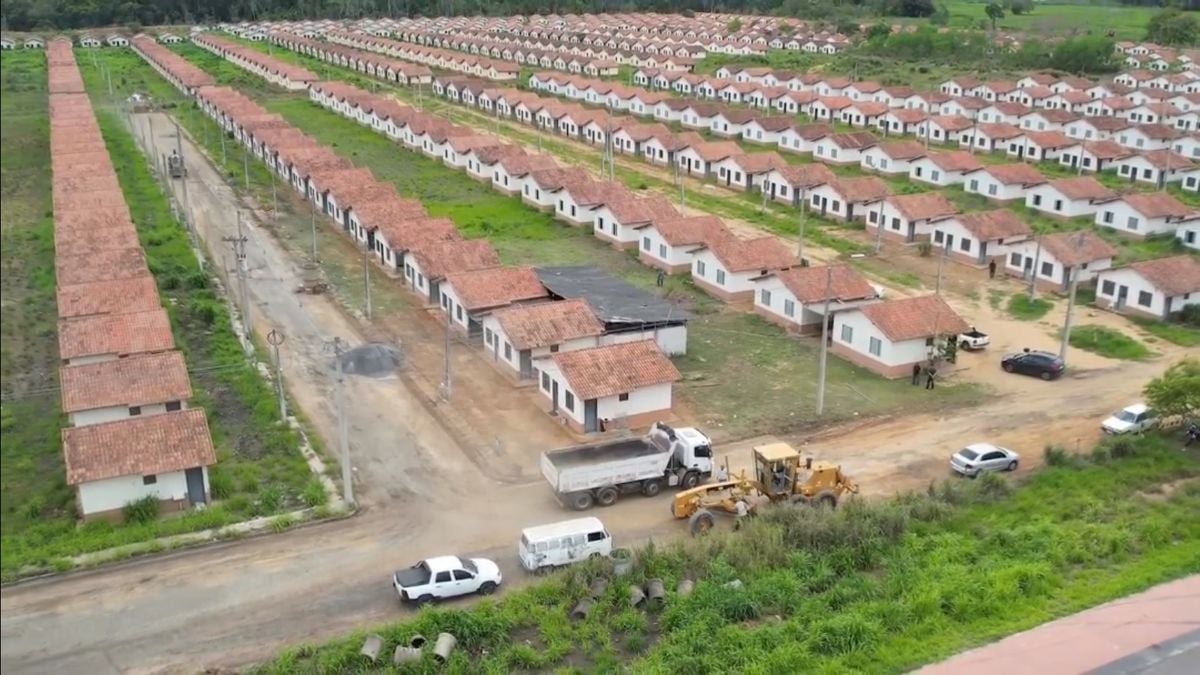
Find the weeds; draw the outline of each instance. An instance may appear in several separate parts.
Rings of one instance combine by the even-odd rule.
[[[1030,299],[1028,295],[1020,293],[1012,296],[1008,301],[1007,308],[1010,315],[1017,319],[1027,321],[1035,321],[1044,317],[1054,306],[1053,301],[1043,298]]]
[[[1107,327],[1095,325],[1079,326],[1071,331],[1069,342],[1071,346],[1101,355],[1107,358],[1122,360],[1147,360],[1156,354],[1143,344],[1119,331]]]
[[[159,507],[157,495],[147,495],[146,497],[127,503],[122,510],[125,522],[136,524],[146,524],[155,521],[159,514]]]

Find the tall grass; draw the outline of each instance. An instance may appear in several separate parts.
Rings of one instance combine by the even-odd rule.
[[[977,481],[950,481],[884,502],[848,502],[836,512],[793,506],[772,507],[738,532],[719,531],[708,537],[640,550],[633,574],[610,586],[585,621],[571,622],[566,613],[585,593],[591,577],[608,573],[603,563],[588,562],[534,585],[468,609],[434,609],[376,631],[391,645],[447,629],[458,636],[460,648],[448,664],[452,672],[626,671],[637,673],[817,672],[902,672],[969,647],[1194,571],[1200,556],[1200,484],[1194,481],[1149,499],[1162,485],[1200,476],[1200,462],[1159,436],[1103,444],[1106,450],[1064,465],[1043,468],[1018,489],[1000,475]],[[324,645],[297,648],[253,670],[258,673],[354,672],[365,667],[357,653],[363,633]],[[660,577],[671,590],[683,577],[697,580],[694,592],[686,598],[670,593],[662,611],[628,609],[624,594],[627,583],[639,584]],[[401,672],[433,672],[432,660]]]
[[[1071,346],[1098,354],[1108,358],[1123,360],[1144,360],[1152,357],[1156,354],[1142,343],[1115,329],[1096,325],[1079,326],[1071,331],[1069,342]]]

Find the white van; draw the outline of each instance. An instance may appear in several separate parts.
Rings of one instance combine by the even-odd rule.
[[[609,556],[613,548],[612,537],[598,518],[587,517],[527,528],[523,531],[518,550],[520,560],[526,570],[533,571],[567,565],[593,557]]]

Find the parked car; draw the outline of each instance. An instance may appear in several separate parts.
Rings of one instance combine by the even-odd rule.
[[[1144,404],[1138,403],[1126,407],[1110,416],[1103,421],[1101,426],[1103,431],[1110,434],[1141,433],[1156,425],[1158,421],[1157,415]]]
[[[1009,354],[1002,359],[1001,366],[1005,372],[1036,376],[1044,380],[1053,380],[1061,376],[1065,369],[1065,363],[1055,354],[1049,352],[1033,350],[1027,350],[1022,352]]]
[[[952,456],[950,464],[952,470],[967,477],[974,478],[983,473],[1002,471],[1015,471],[1019,464],[1019,455],[1015,452],[1006,448],[987,443],[976,443],[967,446],[958,451]]]
[[[440,556],[423,560],[412,566],[394,573],[392,583],[402,601],[410,601],[419,604],[427,604],[437,600],[474,593],[486,595],[495,591],[502,581],[502,575],[496,562],[482,558],[461,558],[457,556]]]
[[[979,351],[984,349],[990,342],[990,337],[973,326],[972,326],[969,331],[962,333],[956,338],[960,349],[966,351]]]

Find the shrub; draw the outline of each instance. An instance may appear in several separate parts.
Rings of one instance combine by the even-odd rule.
[[[226,473],[220,469],[220,464],[209,470],[209,485],[211,494],[214,499],[226,499],[232,494],[234,490],[232,478]]]
[[[930,257],[932,253],[933,248],[931,242],[923,241],[918,244],[918,252],[921,257]]]
[[[279,487],[274,485],[270,485],[261,492],[259,496],[259,505],[262,513],[266,514],[273,513],[279,510],[282,505],[283,499],[283,494]]]
[[[145,524],[153,522],[157,519],[159,512],[159,505],[157,495],[149,495],[140,499],[129,502],[124,506],[122,510],[124,518],[127,523]]]
[[[302,498],[309,507],[314,507],[326,504],[328,501],[328,494],[325,489],[319,478],[313,476],[306,484],[302,493]]]
[[[1052,445],[1047,445],[1044,449],[1044,461],[1049,466],[1071,466],[1077,464],[1077,459],[1064,448]]]
[[[814,623],[810,629],[809,646],[815,652],[828,655],[844,654],[861,651],[868,648],[878,639],[880,631],[878,624],[861,616],[856,612],[848,612]]]

